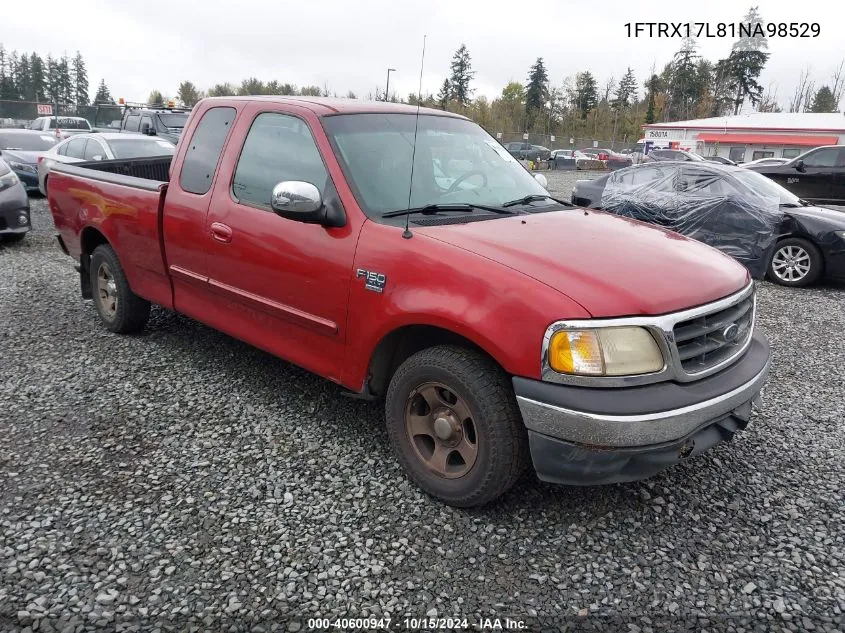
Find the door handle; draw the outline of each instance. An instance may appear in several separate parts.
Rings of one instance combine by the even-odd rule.
[[[222,243],[231,243],[233,233],[230,227],[221,223],[216,222],[211,224],[210,231],[212,239]]]

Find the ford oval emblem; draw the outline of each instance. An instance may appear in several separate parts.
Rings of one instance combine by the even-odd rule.
[[[737,340],[739,333],[739,326],[734,323],[726,327],[722,332],[722,337],[725,342],[729,343],[733,343]]]

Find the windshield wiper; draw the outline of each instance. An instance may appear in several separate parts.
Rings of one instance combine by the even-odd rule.
[[[433,214],[442,212],[447,213],[473,213],[476,209],[494,213],[511,215],[515,212],[503,208],[471,203],[441,203],[439,204],[431,204],[420,207],[408,209],[402,209],[383,213],[381,217],[386,218],[403,216],[420,213],[423,214]]]
[[[501,207],[506,207],[529,204],[531,202],[545,200],[547,199],[568,207],[574,207],[571,203],[547,195],[539,194],[532,194],[524,197],[506,202]]]

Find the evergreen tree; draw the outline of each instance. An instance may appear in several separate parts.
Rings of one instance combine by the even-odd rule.
[[[49,53],[46,59],[46,96],[50,103],[56,103],[61,100],[60,81],[57,62]]]
[[[217,84],[208,90],[207,93],[209,97],[231,96],[235,95],[237,91],[233,85],[229,82],[225,82],[220,84]]]
[[[65,54],[56,64],[58,91],[58,99],[60,103],[65,106],[73,103],[75,91],[70,69],[70,63],[68,58]]]
[[[655,101],[656,94],[659,88],[659,77],[655,74],[653,74],[647,83],[646,88],[648,92],[648,96],[647,109],[645,119],[645,124],[651,124],[656,122]]]
[[[690,118],[692,109],[701,96],[706,80],[700,77],[698,71],[700,58],[697,52],[697,45],[694,38],[685,38],[681,48],[675,55],[671,64],[668,85],[668,116],[677,119]]]
[[[731,52],[727,60],[727,77],[728,85],[733,93],[734,114],[738,114],[742,106],[747,99],[752,105],[756,105],[762,97],[763,89],[757,81],[769,57],[767,39],[765,35],[755,36],[743,36],[733,44]],[[765,24],[756,7],[751,7],[742,22],[752,25],[752,30],[758,24],[761,28],[765,34]]]
[[[322,91],[320,87],[315,85],[310,86],[303,86],[300,90],[300,96],[322,96]]]
[[[580,114],[581,119],[586,119],[588,113],[597,105],[598,99],[597,82],[590,71],[585,71],[576,74],[575,86],[570,98],[574,107]]]
[[[454,55],[451,64],[451,76],[449,80],[451,87],[450,93],[452,99],[462,106],[466,106],[470,103],[473,90],[470,87],[470,83],[475,74],[471,67],[471,57],[465,45],[463,43]]]
[[[628,67],[626,72],[620,81],[616,89],[613,101],[613,107],[620,109],[627,109],[633,102],[637,100],[637,82],[632,68]]]
[[[202,98],[201,94],[193,83],[189,81],[184,81],[180,83],[177,93],[177,97],[185,106],[192,107]]]
[[[30,56],[29,60],[30,72],[30,81],[34,100],[40,102],[46,101],[46,94],[45,71],[44,63],[40,56],[33,52]]]
[[[111,95],[109,90],[105,83],[104,79],[101,79],[95,96],[93,102],[95,104],[114,104],[115,102]]]
[[[163,96],[161,92],[157,90],[153,90],[149,95],[147,101],[148,104],[155,107],[164,107],[164,100]]]
[[[538,58],[530,69],[525,97],[525,103],[526,111],[529,115],[533,115],[543,110],[548,97],[548,75],[542,58]]]
[[[27,101],[34,101],[34,93],[32,87],[32,81],[29,57],[25,54],[21,54],[17,64],[16,83],[17,92],[20,99]]]
[[[238,91],[238,95],[244,96],[265,94],[265,86],[263,82],[255,77],[251,77],[242,81]]]
[[[830,88],[826,85],[819,88],[815,95],[814,99],[809,111],[815,113],[833,113],[838,112],[838,105]]]
[[[72,62],[73,99],[77,107],[87,104],[89,99],[88,94],[88,90],[89,86],[86,66],[81,54],[78,50]]]
[[[16,99],[16,93],[14,85],[14,79],[8,66],[9,60],[4,47],[0,43],[0,100],[11,100]]]
[[[447,78],[445,78],[437,97],[438,102],[441,109],[446,110],[448,105],[452,98],[452,88],[450,80]]]

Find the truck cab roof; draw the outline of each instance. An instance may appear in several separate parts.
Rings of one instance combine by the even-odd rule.
[[[343,114],[376,113],[405,114],[415,114],[443,116],[466,119],[461,115],[442,110],[399,103],[330,97],[289,96],[267,95],[247,96],[209,97],[202,101],[214,101],[223,104],[232,102],[257,101],[296,105],[309,109],[318,116],[329,116]]]

